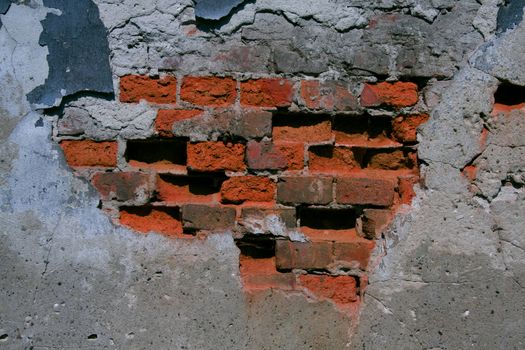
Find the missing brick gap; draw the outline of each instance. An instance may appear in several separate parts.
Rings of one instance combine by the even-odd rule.
[[[316,230],[346,230],[355,228],[356,216],[354,209],[339,209],[319,208],[305,207],[298,209],[299,222],[301,227],[305,227]]]
[[[128,164],[134,167],[144,169],[154,169],[160,171],[181,171],[186,169],[187,156],[186,149],[186,139],[174,139],[170,140],[156,139],[148,140],[128,140],[124,157]]]
[[[525,107],[525,87],[519,86],[504,82],[498,88],[494,96],[494,105],[492,115],[502,112],[509,112],[513,110],[521,109]]]
[[[272,237],[265,235],[266,236],[258,235],[245,235],[240,239],[236,240],[236,244],[240,251],[242,256],[254,259],[266,259],[271,258],[275,256],[275,241]]]

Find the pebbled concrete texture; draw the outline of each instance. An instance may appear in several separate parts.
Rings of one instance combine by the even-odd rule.
[[[144,104],[128,105],[94,94],[64,99],[60,108],[44,114],[29,103],[26,96],[50,77],[49,48],[38,44],[48,12],[60,16],[60,10],[45,7],[40,0],[12,4],[1,16],[0,41],[0,228],[0,348],[11,349],[486,349],[521,349],[525,347],[525,235],[523,111],[518,110],[495,122],[490,120],[494,94],[501,80],[524,86],[523,45],[525,25],[517,22],[516,27],[496,36],[498,1],[387,1],[300,1],[256,0],[234,10],[226,21],[211,26],[196,19],[192,1],[94,0],[108,34],[109,60],[113,78],[126,73],[158,73],[158,69],[175,69],[180,74],[294,74],[351,80],[362,74],[370,79],[416,76],[430,81],[424,99],[432,118],[418,133],[425,185],[417,188],[417,199],[399,215],[375,254],[382,257],[371,276],[358,323],[336,310],[331,304],[275,291],[246,296],[239,281],[238,250],[228,232],[193,241],[172,240],[153,234],[143,236],[115,226],[97,206],[99,199],[91,186],[73,175],[52,137],[51,125],[61,118],[74,118],[90,138],[148,137],[157,110]],[[479,175],[472,184],[460,173],[467,164],[477,165]],[[483,128],[490,129],[486,142],[479,142]]]

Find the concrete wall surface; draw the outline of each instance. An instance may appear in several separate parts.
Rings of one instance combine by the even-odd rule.
[[[524,2],[495,0],[249,0],[245,1],[137,0],[0,0],[0,349],[430,349],[525,349],[525,44]],[[239,269],[238,236],[229,229],[181,240],[157,233],[144,234],[120,224],[86,175],[70,165],[59,142],[65,139],[117,140],[120,160],[126,140],[154,137],[158,106],[143,100],[132,104],[122,100],[121,77],[138,75],[153,77],[176,76],[177,105],[184,76],[234,77],[236,92],[249,79],[272,77],[292,81],[296,90],[303,80],[344,83],[346,93],[358,102],[343,113],[389,116],[406,111],[382,105],[375,109],[365,104],[363,89],[379,82],[413,82],[418,90],[414,107],[430,116],[417,130],[417,154],[421,181],[414,185],[414,200],[398,205],[392,222],[378,236],[367,267],[358,272],[359,304],[345,309],[332,300],[298,289],[265,288],[248,291]],[[293,97],[286,112],[339,113],[304,106],[301,97]],[[187,138],[207,137],[217,130],[190,125]],[[336,272],[355,276],[353,269]]]

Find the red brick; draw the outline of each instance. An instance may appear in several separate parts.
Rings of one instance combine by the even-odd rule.
[[[182,214],[183,228],[191,230],[206,230],[210,231],[231,229],[235,226],[236,212],[234,208],[191,204],[182,206]]]
[[[89,140],[81,140],[77,141],[61,141],[60,144],[64,152],[67,163],[72,167],[115,167],[117,164],[117,159],[118,145],[116,141],[103,141],[101,142]]]
[[[398,108],[411,106],[416,104],[418,100],[418,92],[416,84],[409,82],[396,82],[392,83],[388,82],[383,82],[376,84],[365,84],[365,85],[361,94],[361,105],[365,107],[372,107],[386,105]]]
[[[308,274],[304,275],[299,275],[299,281],[300,285],[307,289],[319,299],[322,300],[329,299],[338,304],[348,304],[357,301],[357,283],[355,277],[351,276],[335,276],[319,275]]]
[[[293,92],[293,84],[289,80],[277,78],[271,78],[269,79],[263,79],[249,80],[241,83],[241,98],[240,96],[241,105],[246,106],[269,107],[287,107],[291,105]]]
[[[167,104],[176,104],[176,92],[177,82],[175,77],[167,76],[160,78],[155,78],[146,76],[128,75],[120,78],[120,102],[138,102],[143,99],[149,102]]]
[[[187,153],[188,151],[187,161],[188,167],[192,170],[209,172],[226,170],[235,171],[242,171],[246,169],[246,166],[244,162],[245,146],[241,144],[237,144],[218,142],[202,142],[200,143],[192,143],[188,144]]]
[[[285,240],[276,240],[276,265],[279,270],[300,269],[326,269],[332,262],[332,242],[293,242]]]
[[[203,113],[201,110],[159,110],[155,122],[155,128],[159,136],[166,137],[173,137],[173,124],[176,122],[192,118],[199,116]]]
[[[342,85],[332,81],[322,82],[315,80],[305,80],[301,82],[301,96],[307,108],[316,110],[339,111],[353,110],[357,108],[357,100],[349,90],[347,86]]]
[[[235,102],[237,93],[236,88],[236,82],[233,78],[210,77],[185,77],[183,80],[180,94],[181,100],[197,105],[220,107],[230,106]]]
[[[127,226],[138,232],[147,233],[152,231],[171,236],[177,236],[182,234],[182,225],[179,216],[179,212],[178,208],[158,207],[125,207],[120,209],[120,223],[125,226]]]
[[[396,149],[390,150],[381,149],[379,150],[368,150],[366,158],[366,167],[373,169],[396,170],[403,169],[413,169],[417,164],[416,153],[411,151],[405,150]]]
[[[261,290],[273,288],[283,290],[293,290],[295,286],[295,276],[291,273],[281,273],[276,270],[275,257],[267,258],[259,258],[255,259],[244,255],[240,255],[240,274],[244,288],[248,290]]]
[[[371,253],[375,246],[375,241],[362,238],[359,238],[351,242],[334,242],[334,260],[340,263],[343,262],[347,265],[349,265],[354,268],[358,268],[364,270],[367,268],[369,260]]]
[[[147,174],[136,172],[100,172],[95,174],[92,179],[93,184],[100,194],[103,200],[131,201],[132,200],[144,200],[150,197],[152,190],[152,185],[150,182],[150,176]]]
[[[344,147],[322,146],[317,146],[315,147],[310,147],[309,152],[309,168],[311,171],[328,173],[337,172],[345,172],[360,168],[360,164],[359,157],[356,156],[351,148]]]
[[[247,155],[246,155],[248,167],[254,170],[301,170],[304,166],[304,145],[301,143],[273,143],[270,141],[263,141],[259,142],[255,141],[250,141],[247,145]]]
[[[285,121],[285,123],[279,122],[274,125],[272,133],[274,141],[279,142],[311,143],[317,143],[330,141],[333,137],[331,123],[329,120],[320,120],[312,118],[307,118],[301,119],[292,117],[293,120]]]
[[[231,177],[222,184],[221,193],[223,203],[224,202],[237,203],[241,203],[245,201],[264,202],[268,202],[273,201],[275,197],[276,187],[275,183],[270,178],[258,176],[240,176],[238,177]]]
[[[307,204],[329,204],[332,200],[332,185],[333,179],[330,177],[282,177],[277,185],[277,198],[280,203]]]
[[[380,179],[351,177],[339,177],[336,182],[336,201],[341,204],[370,205],[387,206],[392,205],[395,185],[393,181]]]
[[[381,238],[381,235],[390,222],[392,217],[391,211],[387,209],[369,209],[363,209],[363,215],[359,218],[360,224],[360,233],[364,236],[369,239],[377,239]]]
[[[396,117],[393,121],[392,125],[393,133],[393,137],[400,142],[417,142],[417,128],[422,124],[428,121],[430,115],[426,114],[413,114],[415,115],[400,116]]]
[[[167,202],[184,203],[209,203],[218,202],[219,199],[220,183],[217,183],[219,179],[207,177],[175,176],[165,174],[157,176],[157,186],[156,190],[158,200]]]
[[[412,200],[415,196],[414,187],[419,181],[419,176],[400,176],[399,179],[398,189],[399,195],[399,199],[401,204],[411,204]]]

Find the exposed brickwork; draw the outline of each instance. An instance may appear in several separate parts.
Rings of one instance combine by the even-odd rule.
[[[382,82],[377,84],[365,84],[365,85],[361,94],[361,104],[366,107],[373,107],[375,106],[386,105],[398,108],[412,106],[416,104],[418,100],[418,90],[416,84],[409,82],[396,82],[392,83],[388,82]]]
[[[159,136],[164,137],[173,137],[173,127],[174,123],[184,120],[196,117],[202,114],[202,110],[159,110],[155,122],[155,128]]]
[[[306,107],[313,110],[334,111],[340,111],[353,110],[357,109],[358,105],[356,97],[349,91],[348,87],[343,84],[331,81],[326,82],[322,82],[315,80],[307,80],[301,82],[301,97],[303,100]]]
[[[100,142],[88,140],[74,141],[65,140],[60,142],[60,146],[62,147],[67,163],[72,167],[115,167],[117,164],[117,159],[118,145],[116,141],[106,141]]]
[[[293,94],[293,86],[291,81],[284,79],[259,79],[255,80],[249,80],[241,83],[241,105],[245,106],[268,107],[286,107],[291,105]]]
[[[236,92],[236,81],[231,78],[207,77],[186,77],[183,81],[180,94],[182,100],[196,105],[220,107],[223,107],[231,105],[235,102],[237,93]]]
[[[177,81],[175,77],[168,76],[160,78],[154,78],[146,76],[141,76],[129,75],[121,78],[120,83],[120,101],[125,102],[138,102],[143,99],[149,102],[164,104],[175,104],[177,101]]]
[[[192,170],[210,172],[226,170],[235,171],[243,171],[246,167],[244,160],[245,146],[241,144],[237,144],[218,142],[202,142],[200,143],[192,143],[188,145],[188,167]]]
[[[361,96],[354,96],[348,82],[267,77],[240,81],[230,77],[182,77],[180,92],[176,88],[176,78],[169,76],[158,78],[130,75],[121,78],[120,101],[138,103],[141,99],[154,104],[170,104],[159,109],[149,139],[123,139],[124,150],[120,160],[117,141],[64,140],[60,143],[69,164],[87,175],[100,194],[103,208],[124,226],[142,233],[155,232],[178,238],[187,238],[215,232],[232,232],[240,251],[240,272],[245,289],[255,291],[272,288],[300,292],[319,300],[330,300],[339,306],[356,305],[365,286],[372,253],[399,205],[410,204],[415,194],[413,188],[419,181],[417,150],[417,128],[429,117],[415,107],[419,98],[417,85],[409,82],[393,82],[365,83]],[[59,137],[81,137],[77,127],[70,132],[58,133]],[[364,108],[378,107],[382,112],[372,113]],[[463,172],[472,178],[470,167]]]
[[[254,176],[243,176],[241,177],[232,177],[223,183],[221,190],[222,201],[229,203],[239,203],[247,201],[262,202],[269,202],[273,201],[275,197],[276,187],[275,183],[270,179],[266,177]]]

